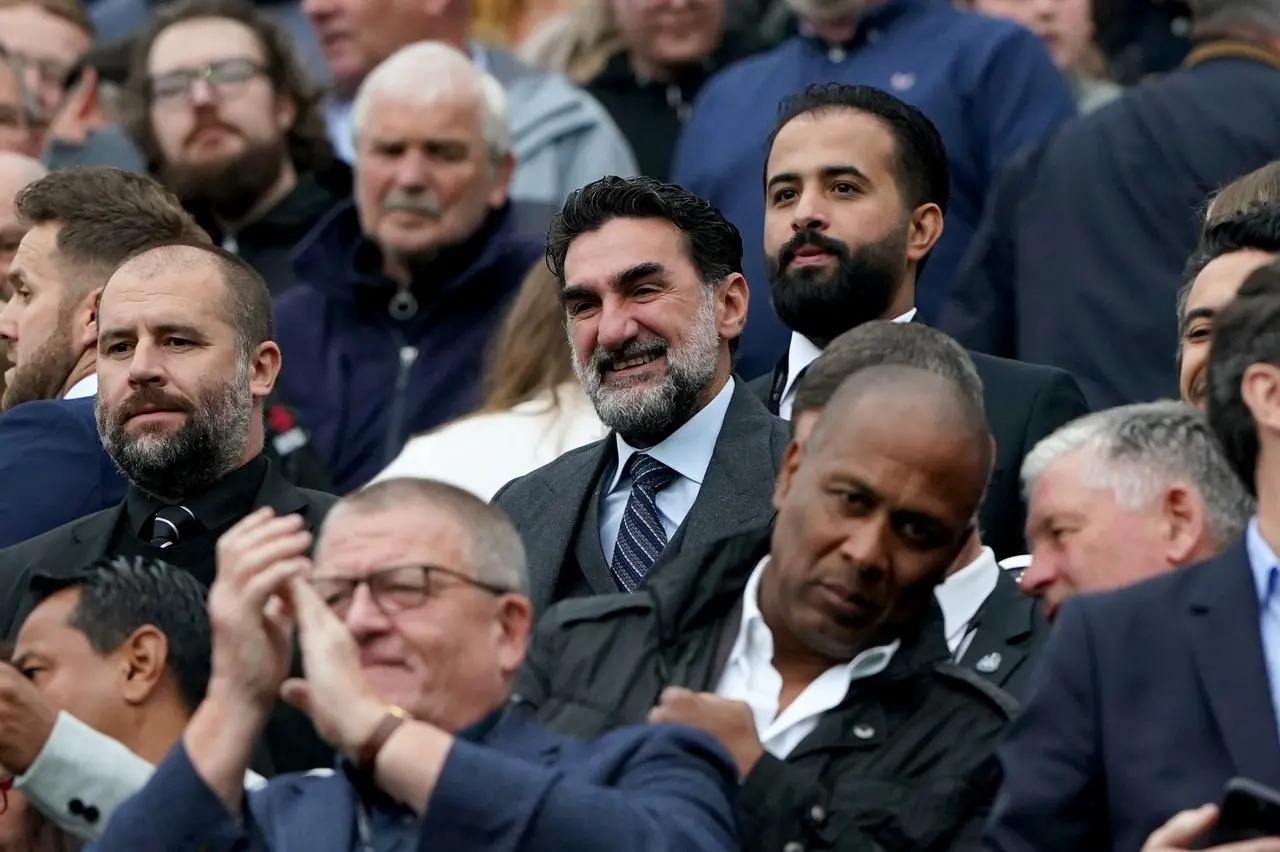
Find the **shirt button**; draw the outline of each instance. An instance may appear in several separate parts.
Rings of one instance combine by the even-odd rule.
[[[790,841],[783,848],[783,852],[806,852],[805,848],[802,843],[795,841]]]
[[[829,50],[828,57],[832,63],[841,63],[847,58],[847,52],[842,48],[838,47],[834,47]]]
[[[818,825],[822,825],[827,820],[827,813],[821,805],[814,805],[810,810],[809,815],[812,822]]]
[[[875,29],[867,31],[866,39],[869,44],[875,44],[880,38],[880,32]]]

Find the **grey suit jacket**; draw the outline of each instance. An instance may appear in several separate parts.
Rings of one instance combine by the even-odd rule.
[[[82,840],[96,840],[119,805],[143,788],[154,773],[154,766],[116,740],[87,725],[68,713],[60,712],[49,738],[26,773],[15,778],[15,787],[26,795],[31,804],[61,829]],[[250,771],[245,778],[246,790],[265,786],[266,780]]]
[[[716,445],[696,501],[680,528],[651,570],[658,571],[684,548],[695,548],[744,531],[770,524],[773,517],[772,494],[790,432],[787,423],[771,414],[744,382],[737,379]],[[504,486],[491,501],[511,517],[524,541],[528,555],[531,585],[530,595],[537,613],[543,612],[553,601],[562,568],[571,554],[589,501],[599,480],[616,456],[616,439],[612,433],[603,440],[566,453],[549,464]]]

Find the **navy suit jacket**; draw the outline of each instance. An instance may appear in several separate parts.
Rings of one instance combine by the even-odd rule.
[[[102,446],[94,420],[95,397],[68,400],[42,400],[23,403],[0,415],[0,548],[11,546],[122,501],[127,485]]]
[[[739,852],[736,810],[737,770],[723,749],[705,734],[675,726],[622,727],[591,743],[557,735],[530,723],[524,711],[508,712],[482,744],[458,738],[451,749],[426,810],[417,847],[420,851],[457,850],[480,852]],[[249,794],[243,824],[232,818],[194,769],[180,741],[144,789],[118,809],[94,850],[98,852],[243,852],[349,852],[355,848],[355,791],[344,773],[327,771],[281,776]]]
[[[1280,743],[1263,654],[1256,588],[1242,537],[1216,559],[1116,591],[1069,601],[1056,621],[1032,678],[1030,699],[1011,725],[1000,755],[1005,776],[984,837],[984,849],[994,852],[1138,852],[1148,835],[1176,812],[1220,800],[1225,782],[1237,775],[1280,788]]]

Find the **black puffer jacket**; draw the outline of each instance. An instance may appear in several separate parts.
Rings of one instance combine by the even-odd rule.
[[[767,755],[744,780],[742,791],[744,851],[799,852],[818,850],[889,852],[978,849],[980,831],[1000,780],[995,746],[1017,706],[1015,700],[975,674],[951,665],[937,608],[915,634],[902,636],[899,650],[883,673],[857,681],[842,704],[822,717],[816,729],[783,761]],[[767,529],[727,540],[666,567],[648,589],[632,594],[567,600],[551,608],[540,621],[527,663],[518,676],[513,700],[532,707],[540,724],[563,733],[590,738],[618,726],[643,722],[666,685],[677,685],[700,691],[713,691],[736,634],[742,594],[753,568],[769,550]]]

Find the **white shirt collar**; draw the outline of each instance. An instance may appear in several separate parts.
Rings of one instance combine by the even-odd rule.
[[[823,350],[801,334],[792,332],[788,353],[787,365],[788,371],[786,383],[783,388],[782,399],[786,398],[793,392],[800,373],[821,355]],[[891,321],[898,323],[910,323],[916,314],[914,307]]]
[[[98,389],[98,381],[95,373],[80,380],[75,384],[64,394],[63,399],[70,400],[96,396]]]
[[[755,567],[744,590],[742,616],[737,636],[729,657],[731,661],[737,659],[753,660],[758,659],[773,660],[772,634],[760,611],[758,601],[759,587],[763,573],[771,558],[766,555]],[[868,648],[844,665],[849,682],[879,674],[887,668],[900,645],[900,640],[896,640],[890,644]],[[767,643],[768,648],[753,647],[758,643]]]
[[[934,591],[944,617],[944,629],[949,643],[960,633],[966,630],[983,604],[993,591],[998,581],[1000,568],[990,547],[984,547],[975,560],[950,576]]]
[[[666,465],[681,476],[701,485],[716,445],[735,386],[731,376],[725,386],[713,399],[684,424],[662,441],[650,448],[643,450],[631,446],[619,435],[615,435],[618,456],[616,468],[606,493],[616,488],[631,456],[639,452],[643,452]]]

